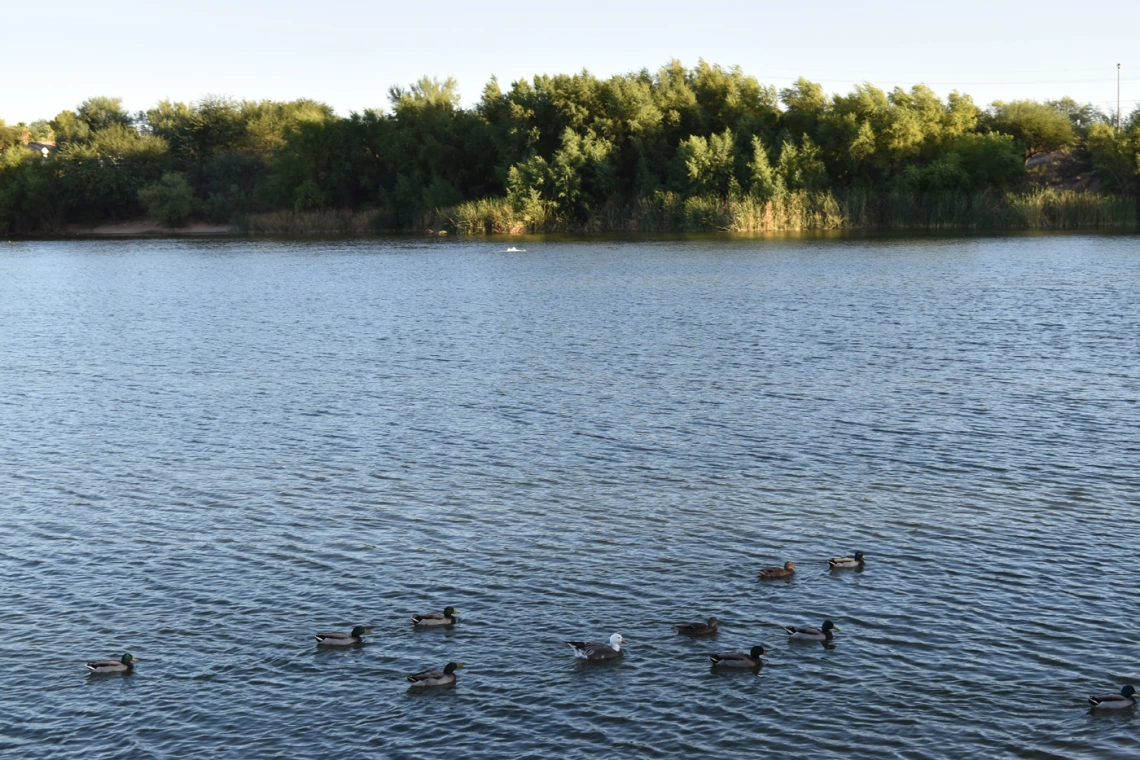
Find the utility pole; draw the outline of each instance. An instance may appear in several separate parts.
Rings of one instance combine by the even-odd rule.
[[[1117,131],[1119,132],[1121,128],[1121,97],[1120,80],[1121,64],[1118,62],[1118,97],[1117,120]]]

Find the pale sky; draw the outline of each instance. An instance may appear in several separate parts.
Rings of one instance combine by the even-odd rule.
[[[801,75],[823,84],[827,92],[845,92],[862,80],[887,89],[924,82],[943,97],[954,89],[971,94],[981,106],[997,99],[1053,99],[1067,94],[1107,110],[1116,108],[1116,64],[1121,62],[1123,110],[1127,115],[1140,100],[1140,2],[1117,0],[1089,3],[961,0],[953,4],[906,1],[706,2],[595,0],[555,3],[514,0],[403,2],[260,0],[147,0],[58,0],[7,12],[11,24],[0,47],[0,117],[11,123],[50,117],[95,95],[120,96],[130,111],[145,109],[165,98],[190,102],[208,94],[281,101],[305,96],[328,103],[341,114],[387,105],[387,88],[427,75],[457,78],[466,104],[474,103],[493,73],[503,85],[539,73],[573,73],[585,68],[599,76],[658,67],[674,57],[691,67],[701,59],[727,66],[737,64],[762,82],[782,87]]]

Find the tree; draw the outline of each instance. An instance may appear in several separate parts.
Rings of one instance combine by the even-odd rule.
[[[16,128],[7,126],[2,118],[0,121],[0,152],[8,148],[21,143],[21,135]]]
[[[143,115],[129,116],[117,98],[94,97],[46,122],[0,127],[0,229],[60,228],[65,221],[95,222],[139,214],[144,197],[156,209],[190,188],[193,211],[222,222],[259,209],[372,209],[394,226],[421,226],[432,211],[491,196],[505,201],[533,228],[551,219],[588,225],[621,209],[684,208],[725,209],[721,201],[745,194],[761,202],[792,192],[856,189],[872,193],[892,190],[959,193],[1012,187],[1025,173],[1026,157],[1066,146],[1086,147],[1104,187],[1113,192],[1136,193],[1137,110],[1123,136],[1111,131],[1096,108],[1066,98],[1042,104],[1029,101],[996,102],[983,114],[969,96],[953,91],[943,100],[924,84],[885,91],[865,82],[842,94],[827,95],[821,85],[802,78],[778,92],[738,69],[701,61],[689,69],[674,59],[662,67],[599,78],[588,72],[535,76],[502,86],[492,78],[475,107],[463,108],[455,80],[427,78],[389,90],[388,107],[339,117],[319,101],[242,101],[210,96],[194,103],[160,102]],[[43,157],[21,148],[19,142],[55,139],[58,149]]]
[[[782,124],[791,134],[815,134],[819,121],[824,118],[829,104],[821,85],[801,77],[790,87],[780,90],[780,100],[787,107],[782,116]]]
[[[511,167],[508,173],[507,188],[507,199],[513,209],[520,214],[528,223],[540,223],[545,217],[548,208],[556,210],[557,204],[550,201],[548,195],[544,198],[544,188],[548,181],[549,171],[547,162],[541,156],[533,155],[525,161]]]
[[[1046,101],[1045,105],[1064,115],[1070,122],[1075,132],[1082,135],[1087,135],[1089,128],[1096,123],[1107,123],[1108,119],[1104,113],[1091,103],[1079,104],[1073,98],[1066,96],[1058,100]]]
[[[550,183],[554,198],[562,209],[566,210],[579,219],[584,219],[592,208],[602,205],[613,194],[614,176],[613,166],[609,159],[613,146],[609,141],[599,138],[591,130],[581,136],[568,127],[564,132],[562,147],[555,153],[553,162],[550,167]]]
[[[921,191],[977,191],[989,188],[1004,189],[1025,173],[1025,166],[1018,147],[1011,136],[996,133],[978,134],[974,133],[961,136],[932,161],[926,164],[913,164],[905,168],[902,177],[904,186]]]
[[[739,191],[739,184],[735,176],[736,152],[732,129],[726,129],[721,134],[714,134],[707,138],[697,135],[691,136],[677,147],[676,159],[682,185],[689,195],[702,195],[709,194],[724,198]]]
[[[139,202],[150,218],[169,227],[177,227],[182,225],[189,219],[194,207],[194,194],[183,173],[165,173],[159,182],[149,184],[138,191]]]
[[[1000,101],[993,102],[987,124],[989,131],[1011,135],[1024,146],[1024,156],[1026,160],[1034,154],[1051,152],[1073,144],[1077,140],[1070,121],[1066,115],[1051,107],[1034,101],[1019,100],[1007,103]]]
[[[1113,127],[1105,123],[1095,123],[1089,128],[1087,144],[1092,157],[1093,166],[1106,184],[1114,190],[1122,193],[1137,192],[1137,186],[1140,182],[1140,124],[1133,124],[1129,129],[1119,132]]]
[[[701,133],[712,134],[729,129],[752,132],[774,129],[779,117],[778,102],[775,88],[762,86],[754,77],[748,76],[737,66],[726,69],[701,60],[691,74],[690,83],[701,117]]]
[[[801,139],[801,143],[798,147],[793,141],[784,141],[777,167],[777,172],[784,184],[790,189],[819,190],[827,186],[828,176],[819,149],[808,135],[804,134]]]
[[[301,212],[321,209],[327,205],[327,197],[319,185],[312,180],[306,180],[294,190],[294,211]]]
[[[131,125],[131,117],[122,106],[121,99],[103,96],[91,98],[83,102],[77,109],[77,115],[88,127],[92,133],[113,126],[127,127]]]
[[[59,113],[50,123],[51,128],[56,137],[57,145],[61,146],[71,143],[82,143],[87,141],[91,132],[89,125],[74,112],[66,110]]]
[[[767,150],[760,138],[753,136],[752,141],[752,160],[748,163],[751,195],[762,201],[766,201],[778,196],[784,190],[782,181],[770,164]]]
[[[953,91],[948,95],[943,122],[943,132],[944,138],[952,140],[966,134],[975,133],[981,111],[974,102],[971,96]]]

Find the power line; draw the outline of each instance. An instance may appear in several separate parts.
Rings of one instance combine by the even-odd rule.
[[[1006,69],[1005,73],[1020,74],[1038,74],[1043,73],[1061,75],[1089,73],[1105,73],[1111,67],[1101,66],[1100,67],[1079,69],[1066,67],[1062,68],[1018,69]],[[800,68],[789,68],[774,66],[763,66],[765,70],[776,72],[800,73],[804,70]],[[887,72],[882,70],[863,70],[868,75],[893,77],[898,71]]]
[[[919,80],[920,84],[944,86],[977,86],[1000,85],[1006,86],[1017,85],[1048,85],[1093,83],[1104,82],[1106,77],[1086,79],[1017,81],[941,81]],[[803,77],[815,82],[832,84],[857,82],[855,79],[816,79],[808,77]],[[776,80],[795,81],[801,77],[761,77],[756,78]],[[1125,78],[1120,81],[1129,82],[1140,81],[1140,78]],[[866,78],[858,81],[867,82]]]

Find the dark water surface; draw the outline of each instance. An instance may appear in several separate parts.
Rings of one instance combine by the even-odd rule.
[[[868,240],[530,242],[516,255],[496,241],[153,241],[31,242],[0,245],[0,653],[0,753],[17,757],[132,758],[217,757],[666,757],[683,753],[817,758],[1138,757],[1140,715],[1090,715],[1084,696],[1140,680],[1140,238],[1061,236]],[[705,652],[746,649],[758,643],[774,654],[760,675],[710,673]],[[627,637],[629,655],[615,666],[577,663],[563,640]],[[464,660],[456,689],[410,694],[404,673]],[[317,651],[311,633],[371,624],[370,644],[346,652]],[[781,624],[819,624],[826,616],[841,627],[833,648],[788,642]],[[83,662],[129,652],[143,660],[129,677],[87,677]],[[407,615],[455,605],[463,616],[453,630],[413,631]],[[669,624],[712,616],[725,622],[715,641],[672,635]],[[824,559],[861,548],[870,556],[866,572],[828,573]],[[801,568],[793,582],[760,583],[756,568],[792,558]]]

